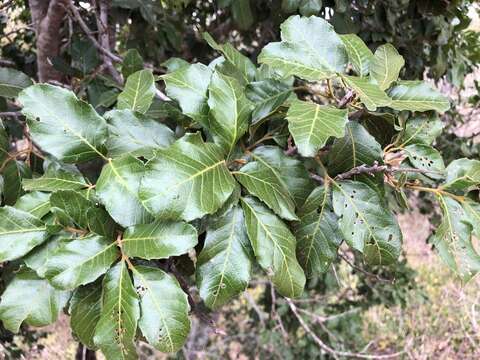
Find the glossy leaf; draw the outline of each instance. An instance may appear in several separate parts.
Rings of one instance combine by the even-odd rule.
[[[265,270],[280,294],[287,297],[297,297],[301,295],[306,281],[304,273],[296,258],[295,250],[296,248],[296,242],[295,238],[288,228],[277,216],[255,199],[251,197],[241,198],[243,211],[244,210],[247,233],[249,238],[257,260],[261,267]]]
[[[88,185],[81,173],[73,166],[60,167],[56,164],[52,164],[47,167],[43,175],[33,179],[23,179],[22,184],[24,190],[31,191],[42,191],[49,192],[61,190],[79,190],[87,187]]]
[[[197,245],[197,233],[194,227],[189,224],[182,222],[167,222],[158,220],[153,223],[144,225],[138,225],[127,228],[123,236],[122,245],[125,254],[131,257],[138,257],[146,259],[163,259],[172,256],[179,256],[186,253]]]
[[[160,149],[155,157],[147,163],[147,171],[141,182],[140,195],[142,202],[152,213],[165,219],[182,219],[186,221],[190,221],[208,214],[212,214],[220,208],[234,190],[235,182],[228,170],[220,148],[216,145],[211,143],[204,143],[200,134],[188,134],[165,150]]]
[[[32,80],[25,74],[17,70],[9,68],[4,68],[0,67],[0,96],[9,98],[13,98],[17,96],[23,89],[33,84]]]
[[[417,144],[431,145],[436,138],[441,134],[444,127],[443,123],[436,114],[434,115],[419,115],[411,118],[407,120],[405,127],[400,140],[402,145]]]
[[[220,145],[229,155],[237,141],[244,135],[248,128],[251,110],[251,103],[246,97],[242,86],[237,80],[231,77],[215,72],[212,77],[209,87],[209,96],[208,103],[212,117],[210,119],[209,129],[213,136],[216,143]]]
[[[349,60],[358,76],[363,77],[367,76],[370,70],[370,65],[374,57],[372,52],[358,35],[354,34],[347,34],[345,35],[340,35],[340,38],[344,44],[348,55]]]
[[[40,277],[45,278],[46,273],[47,269],[46,265],[49,259],[62,244],[71,240],[74,238],[73,234],[62,231],[51,236],[43,243],[35,248],[26,255],[23,259],[25,265],[36,272]]]
[[[46,275],[53,286],[57,288],[71,290],[94,281],[108,270],[113,262],[118,258],[119,254],[115,243],[103,237],[96,235],[89,235],[89,236],[70,241],[61,245],[55,253],[51,256],[46,265],[47,270]]]
[[[174,99],[179,103],[183,113],[204,126],[208,128],[208,116],[209,110],[207,102],[208,96],[208,89],[212,72],[211,68],[199,63],[183,67],[171,73],[161,76],[165,82],[168,96]]]
[[[445,184],[441,187],[448,190],[461,190],[465,191],[470,189],[472,187],[477,187],[480,183],[480,161],[462,158],[452,161],[447,167],[445,171],[446,175]]]
[[[383,90],[376,84],[368,80],[370,79],[351,76],[342,76],[347,86],[353,89],[358,95],[361,101],[366,107],[369,111],[376,111],[378,107],[390,106],[391,100]]]
[[[390,107],[396,110],[406,110],[422,112],[432,110],[440,112],[447,111],[450,107],[450,103],[448,99],[437,91],[433,89],[426,83],[422,81],[399,81],[398,83],[389,90],[388,94],[392,99]]]
[[[267,64],[281,71],[284,77],[294,75],[307,80],[316,81],[330,77],[337,72],[344,73],[347,62],[347,56],[344,44],[328,22],[318,17],[308,17],[292,16],[281,25],[281,34],[282,42],[271,43],[264,47],[258,59],[260,63]]]
[[[154,78],[151,70],[141,70],[134,73],[128,77],[123,91],[118,95],[117,104],[118,109],[129,109],[136,112],[144,113],[149,109],[156,91],[155,87]]]
[[[24,195],[18,199],[14,207],[17,209],[27,212],[40,219],[50,211],[50,203],[49,199],[51,194],[36,191],[35,192],[31,192]]]
[[[104,116],[108,123],[109,135],[106,145],[109,156],[114,158],[129,153],[135,156],[143,156],[148,158],[152,157],[155,149],[167,147],[174,141],[174,133],[167,126],[138,113],[127,109],[123,110],[113,110],[108,112]]]
[[[382,201],[377,193],[364,183],[353,181],[343,181],[334,184],[333,195],[333,204],[334,210],[339,219],[339,227],[347,243],[352,247],[363,253],[367,262],[371,264],[389,264],[395,262],[399,256],[401,249],[402,235],[397,222],[392,213],[382,205]]]
[[[305,203],[299,211],[300,222],[295,224],[295,229],[294,234],[297,240],[297,258],[304,269],[307,277],[326,272],[337,255],[337,250],[343,239],[343,236],[338,227],[338,219],[333,210],[331,199],[331,190],[322,186],[315,189],[307,199]]]
[[[37,246],[44,242],[47,238],[46,226],[41,220],[27,212],[7,206],[0,208],[0,262],[13,260],[21,257]]]
[[[186,340],[190,330],[190,321],[188,317],[188,313],[190,309],[186,295],[181,288],[176,279],[159,269],[145,266],[136,266],[133,271],[135,287],[140,299],[141,316],[139,322],[139,327],[143,335],[150,345],[163,352],[173,353],[179,350],[183,345]]]
[[[72,331],[80,341],[90,349],[96,349],[93,339],[96,326],[100,317],[102,309],[102,288],[100,282],[96,282],[91,284],[77,288],[74,292],[70,301],[69,314],[70,312],[70,324]]]
[[[441,154],[435,149],[426,145],[414,144],[405,147],[404,149],[409,160],[415,168],[422,170],[429,171],[425,176],[435,179],[442,178],[445,167]]]
[[[125,156],[112,160],[105,164],[96,185],[96,193],[100,200],[105,206],[108,212],[117,223],[125,227],[138,224],[147,223],[151,221],[152,217],[140,200],[138,193],[141,180],[145,172],[145,167],[143,162],[128,154]]]
[[[348,120],[348,115],[347,110],[339,109],[332,106],[324,105],[319,105],[309,102],[296,100],[292,102],[287,114],[287,118],[290,132],[294,139],[300,154],[306,157],[314,157],[319,149],[323,147],[330,136],[341,137],[345,134],[345,126]]]
[[[124,360],[137,359],[137,356],[134,342],[137,326],[137,322],[140,316],[139,300],[128,271],[126,263],[123,260],[119,262],[107,272],[103,280],[102,301],[100,317],[96,326],[93,341],[101,350],[107,359],[120,359]]]
[[[394,46],[390,44],[386,44],[378,47],[376,50],[372,61],[370,67],[371,76],[382,90],[385,90],[389,88],[391,84],[397,80],[400,72],[405,64],[403,57],[398,52]]]
[[[239,206],[235,206],[226,213],[220,217],[215,219],[208,227],[204,246],[197,259],[196,281],[199,289],[200,295],[208,307],[214,309],[219,307],[227,303],[237,295],[246,289],[250,278],[253,256],[249,241],[247,236],[243,211]]]
[[[33,139],[41,148],[46,150],[58,159],[66,163],[87,161],[99,157],[103,157],[104,145],[107,135],[107,128],[105,120],[96,113],[92,106],[80,100],[70,91],[47,84],[37,84],[27,88],[20,93],[18,99],[23,106],[22,112],[28,119],[30,133]]]
[[[287,100],[292,93],[292,87],[279,80],[268,79],[260,81],[254,82],[247,85],[246,90],[246,95],[254,104],[254,109],[252,115],[252,125],[254,125],[274,112]]]
[[[14,333],[19,331],[20,325],[23,323],[33,326],[43,326],[51,324],[56,321],[59,313],[68,301],[69,296],[69,292],[57,290],[50,285],[47,280],[39,278],[34,272],[28,269],[21,269],[15,276],[2,295],[0,303],[0,318],[3,322],[4,327]]]

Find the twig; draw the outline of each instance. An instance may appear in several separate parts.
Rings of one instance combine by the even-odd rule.
[[[8,67],[12,67],[15,66],[15,62],[9,60],[1,59],[0,60],[0,66]]]
[[[293,145],[293,140],[291,135],[290,135],[287,140],[287,150],[284,151],[285,155],[290,156],[295,155],[297,152],[298,151],[296,146]]]
[[[346,262],[349,266],[367,276],[371,278],[373,278],[381,282],[392,284],[394,283],[394,279],[390,280],[389,279],[385,279],[376,274],[374,274],[363,269],[357,266],[353,263],[343,254],[339,253],[339,257]]]
[[[352,90],[348,90],[344,96],[343,97],[338,103],[338,108],[343,108],[350,102],[354,99],[355,95],[355,94]]]
[[[11,111],[9,112],[0,112],[0,117],[15,117],[20,116],[23,114],[19,111]]]
[[[299,322],[302,327],[314,340],[320,348],[331,355],[335,358],[340,357],[348,357],[366,359],[388,359],[398,357],[406,352],[405,349],[399,352],[393,354],[377,355],[372,355],[357,353],[338,351],[332,348],[323,342],[311,329],[308,325],[303,319],[298,312],[296,305],[289,298],[285,298],[290,308]]]

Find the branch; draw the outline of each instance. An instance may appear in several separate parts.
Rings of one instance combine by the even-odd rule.
[[[373,278],[381,282],[392,284],[394,283],[394,279],[391,280],[383,278],[376,274],[371,273],[357,266],[348,259],[344,254],[340,253],[339,252],[339,257],[346,262],[349,266],[367,276],[371,278]]]
[[[379,355],[372,355],[357,353],[338,351],[330,347],[321,340],[311,329],[308,325],[299,314],[296,306],[290,298],[285,298],[290,308],[298,320],[300,324],[307,334],[309,334],[321,349],[333,356],[334,358],[341,357],[348,357],[366,359],[388,359],[398,357],[406,352],[405,349],[399,352],[393,354]]]
[[[335,177],[335,180],[342,180],[350,178],[356,175],[366,174],[373,175],[379,173],[387,173],[391,174],[399,172],[408,172],[425,174],[432,173],[438,174],[438,172],[434,171],[412,168],[393,168],[387,165],[379,165],[376,160],[371,167],[365,164],[355,167],[348,171],[344,173],[340,174]]]

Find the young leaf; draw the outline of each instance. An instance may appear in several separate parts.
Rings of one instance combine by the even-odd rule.
[[[325,20],[314,16],[308,17],[292,16],[281,25],[281,34],[282,42],[271,43],[264,47],[259,56],[258,61],[281,71],[284,77],[294,75],[307,80],[316,81],[330,77],[336,73],[344,73],[347,62],[347,56],[344,45],[340,38],[334,31],[332,26]]]
[[[400,55],[393,45],[389,44],[385,44],[378,47],[375,52],[373,59],[370,66],[371,77],[376,81],[381,90],[385,90],[390,87],[391,84],[398,79],[400,71],[405,64],[404,58]]]
[[[295,252],[296,244],[295,238],[286,225],[266,207],[252,197],[241,198],[242,206],[244,210],[247,233],[253,248],[256,258],[260,265],[272,279],[272,281],[279,293],[287,297],[297,297],[301,295],[306,281],[304,273],[296,258]]]
[[[301,206],[314,187],[314,183],[310,178],[309,174],[304,165],[301,161],[290,156],[285,155],[282,149],[276,146],[260,146],[253,151],[252,155],[255,160],[260,163],[271,169],[278,181],[284,185],[297,206]]]
[[[328,154],[328,170],[331,175],[335,175],[339,173],[345,172],[355,167],[363,164],[372,165],[376,161],[381,162],[383,153],[381,145],[375,139],[363,126],[356,122],[350,121],[346,127],[345,137],[335,140]]]
[[[432,110],[439,112],[447,111],[450,107],[450,103],[448,99],[437,91],[433,89],[426,83],[422,81],[408,81],[404,80],[399,82],[389,90],[388,94],[392,100],[388,106],[398,111],[406,110],[422,112]]]
[[[442,133],[444,126],[437,114],[429,114],[425,115],[421,114],[413,117],[407,120],[404,131],[401,136],[400,142],[402,145],[417,144],[431,145],[436,138]]]
[[[437,150],[432,147],[425,145],[416,144],[412,144],[404,148],[409,160],[415,168],[422,170],[432,171],[424,174],[433,179],[437,179],[442,178],[445,167],[442,156]]]
[[[472,187],[480,185],[480,161],[462,158],[452,161],[447,167],[445,171],[446,175],[445,184],[441,187],[447,190],[451,190],[468,191]]]
[[[138,225],[127,228],[123,236],[122,245],[125,254],[131,257],[138,257],[146,259],[163,259],[184,254],[197,245],[197,233],[194,227],[189,224],[182,222],[166,222],[162,220],[157,220],[153,223],[144,225]]]
[[[244,89],[237,80],[231,77],[215,72],[212,77],[209,87],[209,96],[208,103],[212,116],[210,120],[209,130],[212,134],[216,143],[217,143],[224,149],[227,154],[230,154],[238,140],[244,135],[248,128],[251,111],[251,102],[245,97]]]
[[[27,88],[20,93],[18,99],[23,106],[22,112],[27,117],[31,136],[37,144],[61,161],[68,163],[85,161],[104,156],[104,143],[107,137],[107,128],[105,120],[96,113],[92,106],[78,99],[73,92],[47,84],[37,84]]]
[[[314,157],[319,149],[323,147],[330,136],[339,137],[344,136],[345,130],[345,126],[348,120],[348,114],[347,110],[341,109],[326,105],[319,105],[309,102],[296,100],[292,102],[287,114],[287,118],[289,125],[289,129],[293,137],[301,155],[308,157]]]
[[[107,359],[120,359],[124,360],[137,359],[136,349],[134,343],[137,327],[137,322],[140,316],[139,300],[132,283],[125,261],[123,260],[119,262],[107,272],[103,280],[102,301],[100,317],[96,326],[93,339],[95,345],[99,347]]]
[[[20,326],[23,322],[32,326],[43,326],[54,323],[57,320],[58,314],[67,303],[70,293],[66,291],[60,291],[55,289],[49,284],[47,280],[39,278],[34,271],[27,269],[23,269],[18,272],[14,278],[8,285],[5,291],[2,295],[0,303],[0,318],[3,322],[5,328],[14,333],[19,331]]]
[[[443,216],[442,222],[435,232],[431,237],[429,241],[434,245],[442,260],[456,273],[465,281],[471,279],[480,269],[480,256],[476,251],[472,243],[471,233],[473,229],[469,218],[462,207],[457,201],[439,194],[437,197],[441,207]]]
[[[353,181],[343,181],[338,183],[334,183],[333,200],[333,206],[336,214],[339,218],[339,227],[347,243],[352,247],[363,253],[367,262],[371,264],[389,264],[395,262],[400,254],[401,249],[402,235],[397,222],[392,213],[387,209],[382,206],[382,202],[378,194],[372,189],[364,183]]]
[[[122,63],[122,74],[125,79],[126,79],[132,74],[143,69],[144,64],[143,63],[143,59],[137,49],[129,49],[126,53],[124,59]]]
[[[81,342],[90,349],[96,349],[93,339],[96,326],[101,315],[102,299],[102,288],[100,282],[96,282],[91,284],[77,288],[74,292],[70,301],[70,306],[69,310],[70,318],[70,324],[72,331]]]
[[[42,191],[49,192],[61,190],[79,190],[87,187],[88,185],[80,172],[73,166],[69,166],[59,167],[58,164],[52,163],[46,169],[43,175],[40,177],[32,179],[23,179],[22,184],[25,191]]]
[[[110,134],[106,144],[109,156],[114,158],[129,153],[135,156],[143,156],[148,158],[152,157],[155,149],[167,147],[174,141],[174,133],[167,126],[138,113],[126,109],[124,110],[114,110],[107,112],[104,116],[108,123],[108,128]]]
[[[208,97],[207,94],[212,72],[211,68],[199,63],[183,67],[171,73],[161,76],[165,82],[167,95],[178,101],[183,113],[208,129],[208,116],[209,110],[207,102]]]
[[[141,316],[139,322],[139,327],[143,335],[151,345],[160,351],[164,352],[173,353],[179,350],[183,345],[186,340],[190,330],[190,322],[188,315],[190,308],[186,295],[181,288],[176,279],[159,269],[143,266],[138,266],[133,269],[135,288],[140,298]]]
[[[215,144],[203,142],[200,133],[188,134],[166,149],[160,149],[155,157],[147,163],[147,171],[142,180],[139,193],[143,204],[149,209],[151,213],[166,219],[182,219],[186,221],[190,221],[208,214],[213,214],[220,208],[234,190],[235,182],[227,167],[220,148]]]
[[[250,279],[251,266],[253,256],[246,231],[243,212],[239,206],[235,206],[226,213],[220,217],[215,219],[208,227],[204,246],[197,259],[196,281],[199,289],[200,295],[209,308],[214,309],[219,307],[227,303],[246,288]]]
[[[366,107],[369,111],[376,111],[377,107],[390,106],[391,100],[383,90],[376,84],[371,82],[370,79],[351,76],[342,76],[347,86],[351,87],[358,95],[361,101]]]
[[[143,162],[132,156],[128,155],[112,160],[105,164],[96,185],[96,192],[98,197],[114,220],[123,227],[150,222],[152,217],[140,200],[138,193],[141,180],[145,172],[145,167]]]
[[[32,80],[24,73],[14,69],[8,68],[0,68],[0,96],[9,98],[13,98],[17,96],[23,89],[28,87],[33,84]]]
[[[297,240],[297,258],[304,269],[306,274],[309,278],[317,274],[326,272],[337,255],[337,250],[342,241],[343,237],[338,227],[338,220],[333,211],[330,196],[330,191],[322,186],[315,189],[307,199],[305,203],[299,211],[300,222],[295,225],[295,236]]]
[[[49,197],[50,199],[50,194],[42,192],[37,191],[31,192],[24,195],[18,199],[14,207],[17,209],[27,212],[40,219],[50,211],[50,204]]]
[[[246,90],[246,95],[254,104],[254,109],[252,115],[252,125],[255,125],[275,111],[288,99],[292,92],[292,87],[279,80],[268,79],[260,81],[254,82],[247,85]]]
[[[123,91],[118,95],[117,104],[118,109],[129,109],[136,112],[144,113],[149,109],[156,91],[155,87],[154,78],[151,70],[141,70],[134,73],[128,77]]]
[[[355,72],[361,77],[367,76],[370,70],[370,65],[374,57],[374,56],[370,49],[366,45],[360,37],[355,34],[348,34],[344,35],[340,35],[340,38],[344,44],[348,55],[349,60],[351,63]]]
[[[47,238],[46,226],[41,220],[27,212],[13,208],[8,205],[0,209],[0,262],[13,260],[21,257],[37,246],[44,242]]]
[[[62,244],[46,263],[46,275],[52,285],[57,288],[71,290],[94,281],[108,270],[113,262],[118,258],[119,254],[115,243],[100,236],[96,235],[90,235],[86,237],[74,240]]]

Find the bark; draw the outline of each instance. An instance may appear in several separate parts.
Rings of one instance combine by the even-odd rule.
[[[50,60],[59,55],[61,42],[61,36],[60,32],[68,4],[68,0],[29,0],[29,4],[36,33],[37,60],[38,78],[40,82],[46,82],[52,80],[61,81],[63,75],[54,69]]]

